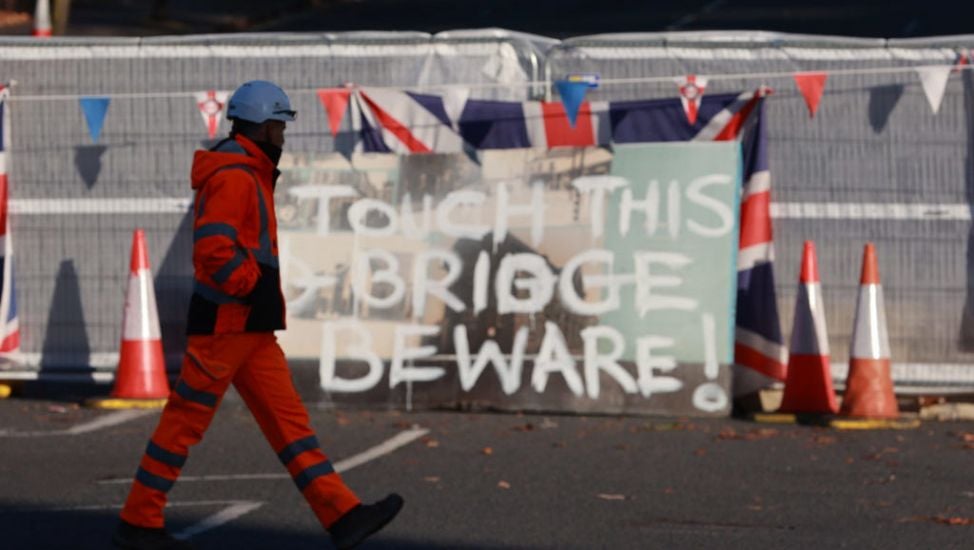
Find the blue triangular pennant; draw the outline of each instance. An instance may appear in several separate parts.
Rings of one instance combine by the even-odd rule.
[[[111,98],[105,97],[81,97],[79,100],[81,108],[85,117],[92,140],[97,144],[109,104]]]
[[[579,109],[585,97],[587,91],[590,86],[585,82],[579,82],[564,80],[557,80],[555,85],[567,115],[570,125],[574,128]]]

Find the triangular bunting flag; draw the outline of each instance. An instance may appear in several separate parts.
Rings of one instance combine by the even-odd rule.
[[[109,104],[111,98],[105,97],[80,97],[79,102],[88,126],[89,132],[93,142],[97,143],[100,135]]]
[[[680,95],[681,103],[688,120],[691,125],[695,124],[698,116],[699,108],[706,86],[707,78],[691,74],[677,80]]]
[[[817,110],[826,85],[827,73],[823,72],[805,72],[794,74],[794,79],[798,88],[804,99],[809,110],[810,117],[814,117]]]
[[[229,95],[228,91],[207,90],[209,91],[196,92],[194,95],[199,110],[207,129],[209,139],[214,139],[218,131],[222,113]]]
[[[351,92],[350,88],[329,88],[316,90],[318,97],[325,109],[328,118],[329,126],[332,136],[336,136],[339,131],[348,106]]]
[[[957,54],[953,68],[953,72],[961,72],[964,67],[972,64],[971,51],[969,50],[960,50]]]
[[[570,125],[574,128],[579,109],[584,100],[586,93],[590,86],[585,82],[576,82],[565,80],[557,80],[555,85],[569,121]]]
[[[952,66],[934,66],[914,67],[920,79],[921,85],[934,114],[938,113],[944,94]]]
[[[470,94],[470,89],[466,88],[460,88],[450,87],[444,92],[442,98],[443,106],[450,121],[454,129],[458,129],[458,123]]]

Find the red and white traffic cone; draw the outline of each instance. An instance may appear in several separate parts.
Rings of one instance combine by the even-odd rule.
[[[118,366],[111,399],[102,401],[97,405],[103,408],[124,408],[132,406],[162,406],[170,391],[167,378],[157,308],[144,233],[141,229],[136,229],[133,236],[130,266],[130,274],[123,316],[123,332]]]
[[[50,7],[49,0],[37,0],[35,7],[35,11],[33,23],[32,36],[44,38],[52,36],[52,29],[50,13]]]
[[[900,416],[893,388],[889,342],[883,297],[875,248],[871,242],[865,245],[855,320],[851,345],[849,369],[841,411],[841,415],[865,418],[892,419]]]
[[[807,240],[804,244],[803,258],[789,354],[787,376],[781,405],[778,412],[787,413],[833,414],[837,412],[838,406],[831,378],[829,345],[814,243]]]

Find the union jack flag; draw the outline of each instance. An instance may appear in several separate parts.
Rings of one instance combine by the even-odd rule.
[[[8,153],[10,145],[9,96],[9,88],[0,85],[0,353],[19,352],[20,343],[19,322],[18,323],[16,291],[13,268],[13,252],[10,228],[8,192],[9,188],[7,175],[9,158]]]
[[[742,395],[786,378],[787,351],[782,338],[774,287],[772,227],[770,213],[771,180],[767,160],[767,144],[763,112],[764,99],[771,91],[764,87],[752,92],[706,95],[699,99],[694,122],[689,121],[681,98],[609,102],[582,102],[574,125],[570,124],[561,102],[519,102],[466,99],[458,106],[448,97],[382,89],[333,89],[333,93],[350,95],[342,113],[328,113],[343,122],[336,136],[336,148],[347,155],[355,151],[403,153],[453,152],[489,149],[606,146],[617,143],[742,140],[743,157],[743,185],[741,206],[735,344],[734,394]]]

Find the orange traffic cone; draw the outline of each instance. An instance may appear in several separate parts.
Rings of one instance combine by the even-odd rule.
[[[829,346],[814,243],[806,240],[804,247],[798,295],[795,311],[789,354],[787,376],[781,405],[778,412],[787,413],[835,414],[838,409],[837,402],[831,379]]]
[[[170,391],[167,378],[155,297],[144,234],[140,228],[134,231],[130,265],[130,274],[123,316],[123,332],[118,366],[111,395],[113,399],[94,400],[93,405],[104,408],[154,407],[163,406]]]
[[[865,245],[855,320],[851,345],[849,369],[841,411],[841,415],[865,418],[883,418],[890,419],[899,417],[899,411],[893,389],[889,343],[882,291],[875,248],[871,242]]]
[[[49,0],[37,0],[35,7],[34,21],[33,24],[32,35],[36,37],[52,37],[52,29],[50,13],[50,7]]]

